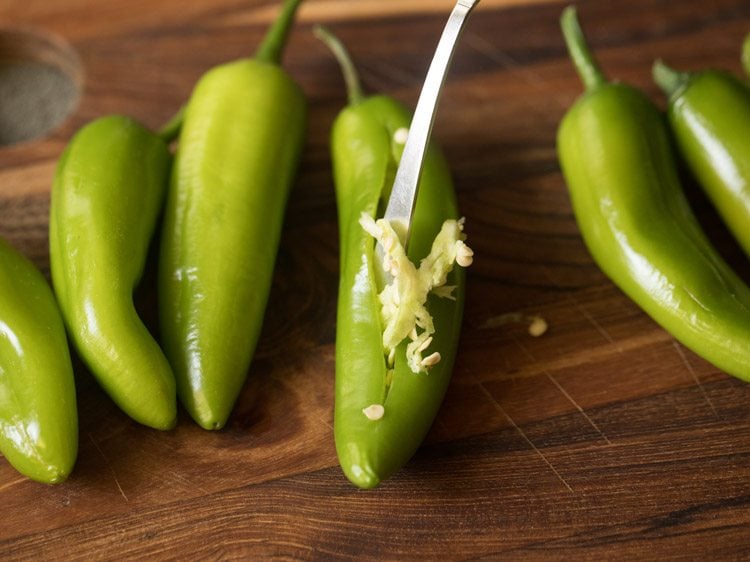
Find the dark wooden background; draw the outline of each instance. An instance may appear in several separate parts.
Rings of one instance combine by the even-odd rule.
[[[750,387],[713,367],[677,343],[623,296],[593,264],[578,234],[555,155],[556,124],[582,89],[567,59],[557,24],[562,2],[483,0],[474,14],[454,60],[434,132],[450,160],[476,261],[469,271],[464,327],[452,385],[428,440],[409,465],[374,492],[353,489],[338,469],[332,438],[333,359],[338,257],[337,231],[327,141],[330,125],[345,98],[336,62],[310,32],[313,22],[327,23],[350,46],[368,90],[389,93],[413,107],[452,0],[306,0],[284,62],[310,98],[308,143],[289,207],[266,323],[248,382],[226,430],[203,432],[182,413],[177,429],[164,434],[137,425],[120,413],[79,366],[80,453],[77,467],[68,482],[52,488],[24,479],[0,458],[0,559],[251,558],[477,559],[748,558],[750,552]],[[212,65],[252,53],[276,10],[276,2],[255,0],[5,0],[0,3],[0,24],[7,28],[30,28],[65,38],[80,56],[82,96],[75,113],[47,138],[0,149],[0,232],[47,271],[47,211],[55,161],[72,133],[89,119],[112,112],[127,113],[156,128],[186,99],[195,80]],[[650,79],[650,64],[658,56],[683,69],[718,66],[738,73],[740,45],[750,26],[750,4],[745,0],[631,0],[579,3],[580,18],[608,74],[640,86],[664,106]],[[730,262],[750,282],[750,265],[690,181],[685,185],[707,231]],[[523,323],[496,324],[493,319],[508,313],[543,316],[550,325],[546,335],[532,339]],[[148,274],[138,296],[145,315],[154,322],[153,277]]]

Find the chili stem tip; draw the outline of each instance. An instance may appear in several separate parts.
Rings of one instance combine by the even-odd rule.
[[[678,94],[685,86],[689,80],[691,75],[687,72],[681,72],[674,69],[665,64],[661,59],[657,59],[652,66],[652,76],[655,82],[663,91],[670,98]]]
[[[563,10],[560,20],[560,24],[567,48],[574,65],[586,89],[592,89],[601,86],[607,81],[587,43],[579,23],[575,6],[570,5]]]
[[[745,38],[743,42],[742,49],[742,57],[741,55],[742,65],[744,70],[747,75],[750,75],[750,33],[748,33]]]
[[[185,106],[182,106],[175,115],[170,118],[157,132],[157,135],[162,138],[163,141],[168,144],[177,138],[180,132],[184,120]]]
[[[303,0],[283,0],[280,14],[271,26],[255,54],[256,59],[262,61],[276,64],[280,63],[284,48],[298,8]]]
[[[359,103],[364,97],[358,73],[350,55],[346,48],[339,38],[324,26],[320,25],[316,25],[313,29],[313,34],[327,46],[339,63],[346,85],[349,103],[352,105]]]

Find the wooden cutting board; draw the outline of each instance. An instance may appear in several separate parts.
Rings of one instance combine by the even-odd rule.
[[[434,133],[450,161],[476,261],[469,271],[466,309],[460,349],[449,393],[426,443],[406,468],[373,492],[353,489],[338,468],[331,435],[338,241],[327,139],[332,121],[344,102],[343,83],[335,61],[311,33],[312,23],[326,23],[349,45],[369,92],[387,92],[413,108],[435,45],[452,4],[449,0],[306,0],[284,62],[310,99],[310,119],[306,150],[289,206],[263,335],[246,386],[226,430],[203,432],[182,412],[177,429],[163,434],[137,425],[118,411],[79,364],[80,453],[75,472],[65,484],[51,487],[28,481],[0,458],[0,559],[285,558],[451,559],[464,558],[589,559],[679,557],[744,558],[750,547],[750,386],[720,372],[676,342],[616,289],[593,263],[578,233],[555,154],[556,124],[582,89],[567,59],[557,20],[564,4],[555,1],[483,0],[470,21],[448,79]],[[277,10],[277,2],[254,0],[6,0],[0,4],[0,22],[6,30],[31,29],[68,43],[79,58],[80,103],[62,125],[42,139],[0,148],[0,233],[48,271],[47,214],[55,161],[72,134],[88,120],[107,113],[127,113],[156,128],[187,99],[195,80],[214,64],[251,54]],[[657,56],[680,68],[720,67],[739,73],[740,43],[750,27],[750,4],[743,0],[579,2],[580,17],[607,73],[645,89],[662,107],[665,103],[650,80],[650,65]],[[750,282],[750,265],[694,185],[685,185],[706,230],[727,259]],[[526,322],[499,322],[507,314],[544,317],[550,329],[538,339],[529,335]],[[137,299],[153,326],[153,275],[147,274]]]

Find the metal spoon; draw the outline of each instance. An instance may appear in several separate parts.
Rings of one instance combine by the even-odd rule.
[[[410,127],[409,132],[386,209],[384,218],[390,221],[395,231],[399,236],[405,249],[408,244],[412,219],[426,148],[429,140],[442,87],[458,40],[470,13],[479,0],[458,0],[448,20],[438,44],[423,86]]]

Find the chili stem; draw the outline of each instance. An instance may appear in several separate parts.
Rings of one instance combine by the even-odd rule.
[[[668,66],[659,59],[654,62],[652,69],[652,75],[655,82],[664,92],[670,98],[676,95],[682,90],[689,80],[691,75],[687,72],[680,72]]]
[[[339,63],[346,85],[349,104],[354,105],[362,101],[364,96],[360,81],[359,76],[349,53],[339,38],[335,36],[332,32],[322,25],[316,25],[313,30],[315,36],[323,42],[331,51]]]
[[[157,135],[162,138],[163,141],[168,144],[177,138],[181,129],[184,120],[185,106],[182,106],[174,116],[169,119],[157,132]]]
[[[255,59],[265,62],[276,64],[280,63],[282,54],[298,7],[302,0],[284,0],[281,10],[279,15],[270,28],[255,54]]]
[[[574,65],[586,89],[592,89],[601,86],[607,82],[606,78],[600,68],[586,42],[585,37],[578,21],[576,8],[573,6],[569,6],[563,10],[560,22],[567,48]]]
[[[745,38],[743,43],[742,50],[742,54],[741,58],[743,67],[746,74],[750,75],[750,32]]]

